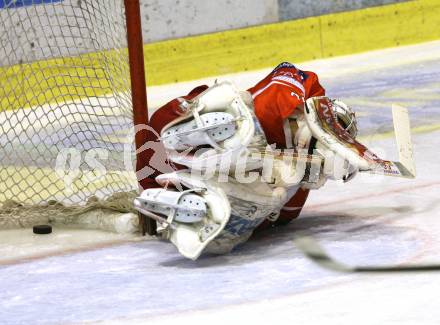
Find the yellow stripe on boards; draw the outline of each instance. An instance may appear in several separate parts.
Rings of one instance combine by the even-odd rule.
[[[319,48],[315,47],[319,42],[319,26],[315,18],[310,18],[295,21],[255,27],[175,40],[149,44],[144,47],[148,84],[157,85],[196,79],[213,75],[219,75],[262,68],[275,65],[284,59],[293,58],[297,61],[304,61],[320,57]]]
[[[49,103],[56,103],[60,106],[66,102],[87,97],[97,97],[109,94],[116,90],[122,92],[129,92],[128,65],[121,63],[121,58],[126,57],[125,49],[84,54],[76,57],[65,57],[20,64],[8,67],[0,67],[0,112],[7,110],[38,106],[42,106]],[[109,79],[110,74],[112,78],[111,83]]]
[[[219,75],[271,67],[283,61],[300,62],[316,59],[362,52],[371,50],[430,41],[440,39],[440,0],[417,0],[394,4],[279,23],[148,44],[144,46],[148,85],[160,85]],[[121,55],[108,51],[71,58],[43,61],[6,68],[0,68],[0,110],[17,109],[25,105],[31,106],[45,102],[57,102],[68,101],[83,96],[99,96],[114,90],[105,78],[108,71],[100,65],[102,53],[111,58],[119,59]],[[116,79],[116,89],[125,87],[120,70]],[[43,67],[41,72],[30,77],[30,72]],[[67,68],[62,64],[57,63],[66,59],[71,67]],[[80,67],[85,64],[88,68],[82,71]]]
[[[197,79],[205,77],[271,67],[283,61],[299,62],[367,51],[440,39],[440,0],[418,0],[394,4],[285,22],[174,40],[145,45],[148,85],[156,85]]]

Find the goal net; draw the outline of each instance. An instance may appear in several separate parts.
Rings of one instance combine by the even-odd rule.
[[[134,171],[133,116],[124,0],[5,0],[0,2],[0,63],[0,229],[24,227],[43,222],[72,224],[81,223],[87,226],[114,230],[117,216],[131,211],[131,203],[138,185]],[[125,223],[130,223],[129,229],[135,227],[136,218],[127,218],[125,214]]]

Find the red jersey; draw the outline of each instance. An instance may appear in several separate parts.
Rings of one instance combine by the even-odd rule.
[[[290,63],[284,62],[279,65],[266,77],[249,90],[253,97],[255,113],[261,125],[269,144],[275,144],[279,148],[286,148],[291,146],[292,139],[286,139],[285,127],[290,128],[290,126],[285,124],[287,118],[299,110],[303,109],[304,101],[311,97],[320,96],[325,96],[325,90],[320,84],[317,76],[314,72],[300,70]],[[299,189],[290,199],[280,211],[280,215],[275,223],[266,220],[258,229],[264,229],[274,224],[285,224],[298,217],[307,199],[309,192],[307,189]],[[288,137],[291,136],[289,131]]]
[[[325,95],[325,90],[319,83],[317,75],[313,72],[300,70],[290,63],[284,62],[279,65],[264,79],[248,90],[252,95],[254,101],[255,113],[264,131],[269,145],[274,143],[280,148],[286,148],[286,140],[283,126],[285,120],[299,109],[303,107],[305,100],[312,97]]]

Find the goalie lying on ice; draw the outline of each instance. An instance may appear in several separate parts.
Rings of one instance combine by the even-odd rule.
[[[135,200],[135,207],[142,213],[157,220],[159,225],[158,231],[172,242],[184,256],[195,260],[204,252],[225,253],[248,239],[255,230],[287,223],[299,215],[311,189],[319,189],[328,179],[349,181],[368,158],[367,164],[377,158],[354,140],[357,133],[356,119],[351,109],[342,102],[324,97],[325,91],[313,72],[303,71],[288,63],[282,63],[263,80],[247,91],[238,91],[231,83],[223,82],[210,87],[202,86],[195,89],[188,95],[171,101],[153,114],[150,124],[160,137],[161,142],[175,171],[168,173],[155,173],[156,187],[147,189]]]

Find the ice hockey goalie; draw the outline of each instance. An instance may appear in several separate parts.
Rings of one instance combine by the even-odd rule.
[[[135,202],[135,209],[158,221],[160,234],[172,242],[185,257],[196,259],[203,253],[226,253],[247,240],[255,230],[288,223],[299,215],[311,190],[321,188],[327,180],[350,181],[359,170],[386,164],[356,141],[357,127],[355,113],[341,101],[328,98],[315,73],[301,70],[289,63],[285,62],[276,67],[268,76],[247,91],[240,91],[227,81],[210,86],[200,86],[185,96],[175,99],[156,111],[149,124],[158,135],[171,168],[163,170],[157,169],[154,175],[155,184],[142,192]],[[396,168],[391,165],[381,169]]]

